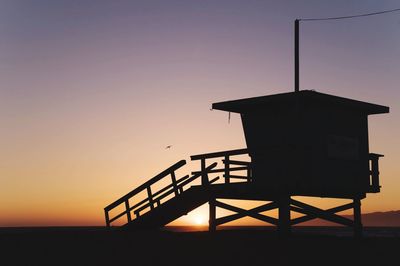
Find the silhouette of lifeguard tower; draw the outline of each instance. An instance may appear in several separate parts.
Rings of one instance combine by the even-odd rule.
[[[360,201],[369,193],[376,193],[380,192],[378,160],[382,155],[369,152],[368,131],[368,115],[386,113],[390,112],[388,107],[311,91],[304,90],[294,92],[215,103],[212,105],[213,109],[240,113],[248,148],[190,156],[193,161],[200,161],[200,170],[178,178],[176,173],[187,161],[180,161],[116,201],[105,208],[105,214],[107,226],[125,217],[125,226],[130,229],[159,228],[205,203],[209,202],[209,230],[214,231],[217,226],[243,217],[248,216],[276,225],[280,233],[288,234],[292,225],[319,218],[354,228],[355,235],[361,235],[362,230]],[[293,199],[292,196],[302,196],[349,199],[350,203],[325,210]],[[219,199],[259,200],[267,203],[250,210],[246,210],[220,201]],[[235,214],[216,218],[216,207],[235,212]],[[340,216],[336,213],[353,208],[354,220]],[[262,213],[274,209],[278,209],[278,219]],[[153,189],[160,180],[169,180],[168,184],[158,189]],[[121,205],[124,210],[109,217],[112,210]],[[291,220],[291,211],[304,214]],[[223,174],[223,180],[218,177],[212,178],[216,174]],[[251,160],[246,160],[242,158],[246,153]],[[140,194],[144,194],[141,199],[134,200]],[[201,184],[195,184],[197,179],[201,179]],[[222,167],[216,167],[222,161]]]

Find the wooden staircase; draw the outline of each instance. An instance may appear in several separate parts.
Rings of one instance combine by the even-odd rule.
[[[228,151],[191,156],[192,161],[200,161],[200,170],[192,172],[191,174],[178,178],[176,172],[186,165],[186,161],[182,160],[176,163],[151,179],[104,208],[106,224],[109,228],[114,222],[131,229],[148,229],[159,228],[169,223],[185,214],[209,201],[211,197],[215,196],[212,187],[217,184],[234,182],[247,183],[251,182],[251,178],[250,161],[236,160],[233,156],[247,155],[247,149],[241,149]],[[160,183],[165,184],[162,188],[157,190],[153,189]],[[210,159],[220,159],[219,162],[208,163]],[[223,173],[224,180],[214,175]],[[222,162],[223,167],[217,170],[216,166]],[[121,209],[122,207],[123,211],[117,211]]]
[[[154,229],[162,227],[167,224],[195,209],[203,204],[208,202],[210,197],[205,188],[201,186],[197,186],[188,188],[184,193],[167,201],[158,207],[142,215],[139,219],[135,219],[125,226],[133,229],[137,228],[144,229]]]

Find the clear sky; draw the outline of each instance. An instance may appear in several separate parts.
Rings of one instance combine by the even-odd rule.
[[[341,16],[399,8],[400,4],[395,0],[370,1],[366,0],[240,1],[230,0],[108,1],[0,0],[0,226],[35,225],[78,225],[103,224],[103,207],[180,159],[188,159],[189,155],[245,147],[240,118],[233,114],[230,124],[226,113],[209,110],[213,102],[293,91],[293,21],[297,18]],[[400,12],[351,20],[301,23],[301,89],[312,89],[322,92],[390,106],[391,114],[369,116],[370,151],[386,155],[380,162],[382,193],[368,196],[362,206],[364,212],[381,211],[400,209],[400,168],[398,164],[400,157],[400,113],[398,109],[400,97],[399,83],[400,71]]]

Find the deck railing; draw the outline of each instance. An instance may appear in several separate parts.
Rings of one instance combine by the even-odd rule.
[[[191,161],[200,161],[200,170],[192,172],[192,174],[197,174],[203,172],[208,167],[207,165],[212,161],[222,162],[223,168],[215,169],[208,172],[208,174],[217,173],[223,173],[224,181],[226,183],[231,183],[232,179],[238,181],[247,182],[251,182],[252,180],[251,162],[249,161],[247,156],[247,160],[237,159],[238,156],[248,155],[248,149],[237,149],[235,150],[224,151],[195,155],[191,156]],[[208,185],[208,176],[203,175],[202,178],[202,185]]]
[[[380,188],[379,175],[379,159],[380,157],[384,157],[384,155],[372,153],[369,154],[370,174],[370,178],[369,191],[367,192],[376,193],[380,192]]]

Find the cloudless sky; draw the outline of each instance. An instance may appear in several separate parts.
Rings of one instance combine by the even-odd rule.
[[[108,1],[0,0],[0,226],[35,225],[78,225],[103,224],[103,207],[180,159],[188,159],[189,155],[245,147],[240,118],[233,114],[230,124],[226,113],[209,110],[213,102],[293,91],[293,21],[297,18],[342,16],[400,8],[399,2],[394,0],[372,1],[366,0],[240,1],[230,0]],[[301,22],[301,88],[391,106],[391,114],[369,117],[370,151],[386,155],[380,162],[382,193],[370,195],[363,202],[363,212],[400,210],[399,179],[400,140],[399,86],[400,68],[400,12],[377,16],[339,21]],[[171,149],[165,150],[166,145],[173,145]]]

